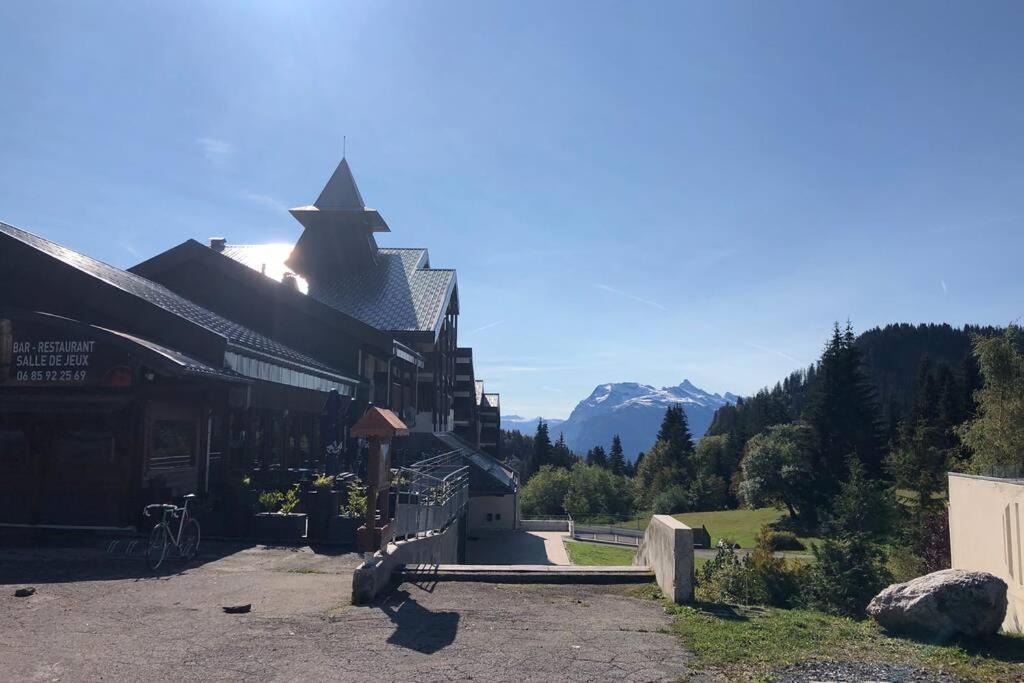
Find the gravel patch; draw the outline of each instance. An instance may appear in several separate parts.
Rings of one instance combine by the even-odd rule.
[[[776,671],[771,679],[777,683],[846,682],[855,683],[877,682],[898,683],[962,683],[964,679],[948,675],[938,674],[904,665],[893,665],[882,663],[870,663],[834,661],[830,662],[808,662],[784,668]]]

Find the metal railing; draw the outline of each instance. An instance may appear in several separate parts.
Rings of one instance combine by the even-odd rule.
[[[644,535],[645,531],[640,529],[634,529],[611,525],[601,524],[603,525],[588,524],[584,521],[575,519],[569,514],[569,529],[570,537],[576,540],[592,541],[637,547]]]
[[[443,530],[463,513],[469,501],[469,467],[465,465],[460,451],[452,451],[419,462],[398,471],[402,481],[395,495],[395,503],[389,531],[382,540],[382,548],[386,549],[388,542],[408,539]]]

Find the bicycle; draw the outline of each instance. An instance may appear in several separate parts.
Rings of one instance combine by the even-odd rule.
[[[154,571],[162,564],[169,544],[173,544],[183,560],[189,561],[195,558],[198,552],[200,540],[200,528],[198,522],[189,515],[188,506],[190,501],[197,497],[193,494],[184,495],[183,507],[167,504],[152,504],[145,506],[143,515],[147,517],[151,515],[151,510],[158,509],[162,511],[161,520],[155,524],[150,534],[146,556],[147,566]],[[176,536],[171,529],[171,518],[180,518]]]

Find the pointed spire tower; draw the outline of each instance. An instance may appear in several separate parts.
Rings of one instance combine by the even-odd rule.
[[[313,282],[320,276],[328,276],[333,272],[366,267],[377,263],[377,246],[374,236],[375,232],[389,232],[390,228],[377,211],[366,207],[346,159],[344,156],[313,205],[294,208],[288,211],[304,226],[304,231],[287,262],[291,268]]]

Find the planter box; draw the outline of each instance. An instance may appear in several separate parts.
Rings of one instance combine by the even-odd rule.
[[[350,518],[334,515],[330,518],[329,527],[328,540],[334,543],[350,545],[355,545],[356,530],[364,524],[364,520],[360,518]]]
[[[309,516],[308,537],[312,539],[323,540],[328,540],[330,533],[331,518],[338,515],[342,498],[339,493],[328,490],[320,490],[318,491],[307,491],[302,494],[302,502],[303,508]]]
[[[258,491],[238,488],[229,488],[224,494],[222,516],[224,524],[224,534],[237,537],[245,537],[250,534],[251,520],[258,506]]]
[[[252,517],[252,535],[258,538],[287,542],[299,541],[305,539],[307,527],[307,514],[258,513]]]

